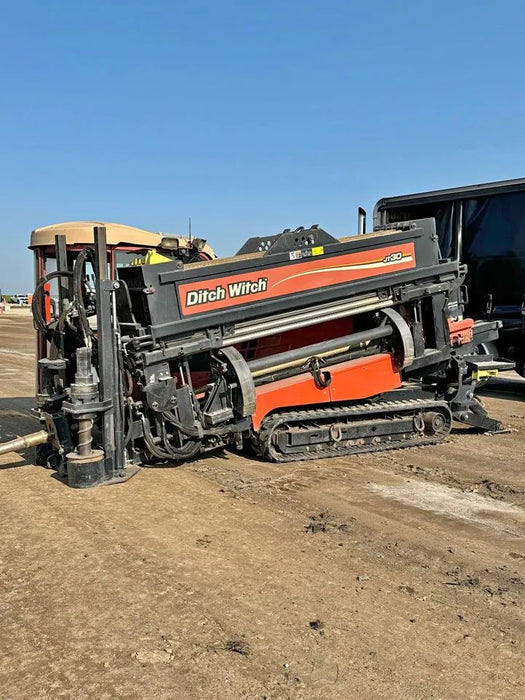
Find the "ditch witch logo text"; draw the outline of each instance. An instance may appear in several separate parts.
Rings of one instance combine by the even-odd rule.
[[[187,292],[186,297],[186,307],[194,306],[247,296],[254,295],[262,292],[266,292],[268,287],[268,278],[264,277],[260,277],[256,281],[246,280],[230,283],[225,286],[219,284],[215,287],[209,288],[204,288]]]

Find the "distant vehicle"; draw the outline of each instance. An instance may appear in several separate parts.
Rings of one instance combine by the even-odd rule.
[[[525,377],[525,178],[379,199],[374,209],[374,229],[380,229],[400,222],[427,217],[435,218],[442,258],[459,259],[469,267],[466,281],[468,293],[467,313],[475,319],[499,320],[502,324],[498,341],[477,348],[481,353],[496,354],[513,360],[519,373]]]
[[[14,294],[16,295],[11,295],[10,299],[10,303],[13,305],[27,305],[28,303],[28,296],[26,295],[22,295]]]

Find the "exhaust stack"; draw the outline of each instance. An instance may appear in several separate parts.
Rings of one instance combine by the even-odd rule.
[[[359,206],[358,211],[358,235],[362,235],[362,234],[366,233],[366,210]]]

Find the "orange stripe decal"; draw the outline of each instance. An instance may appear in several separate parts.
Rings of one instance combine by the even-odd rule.
[[[182,311],[185,316],[279,297],[295,293],[324,288],[343,283],[415,268],[416,264],[414,242],[398,244],[369,251],[345,254],[329,259],[317,258],[298,263],[221,277],[178,285],[178,291]]]

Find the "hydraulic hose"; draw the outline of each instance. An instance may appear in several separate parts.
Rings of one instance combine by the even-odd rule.
[[[192,457],[200,448],[200,442],[193,440],[189,440],[182,448],[175,448],[170,444],[164,420],[161,425],[162,440],[165,448],[175,459]]]
[[[94,335],[92,329],[90,328],[83,299],[82,290],[82,274],[86,260],[89,258],[95,271],[95,274],[98,278],[98,272],[95,259],[93,252],[90,248],[84,248],[78,255],[73,268],[73,287],[74,303],[78,311],[80,321],[84,335],[86,346],[90,346],[91,339]]]
[[[35,329],[47,335],[49,329],[41,311],[41,296],[44,285],[54,279],[62,277],[70,277],[74,274],[69,271],[55,271],[43,276],[39,281],[35,289],[33,296],[31,307],[33,318],[33,324]]]
[[[199,431],[194,428],[189,428],[183,425],[177,420],[175,416],[172,412],[167,411],[162,413],[162,416],[172,425],[178,430],[182,433],[190,437],[200,437]]]
[[[144,440],[149,451],[152,455],[165,460],[176,458],[177,459],[186,459],[195,455],[199,450],[201,446],[197,441],[189,441],[184,448],[174,448],[170,446],[169,450],[164,450],[155,444],[154,439],[146,420],[142,414],[141,421],[143,426]]]

